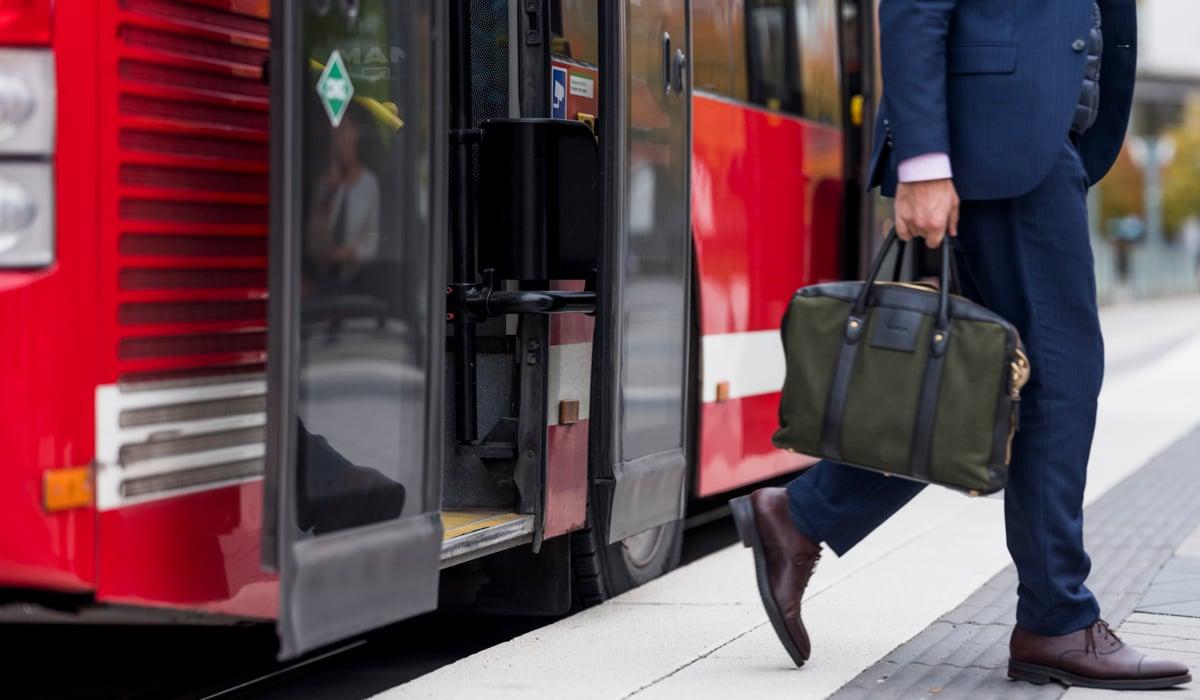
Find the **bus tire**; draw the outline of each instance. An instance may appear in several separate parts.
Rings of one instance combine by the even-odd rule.
[[[573,606],[577,608],[590,607],[647,582],[676,568],[680,560],[685,523],[682,519],[671,522],[612,545],[606,543],[602,530],[597,524],[592,498],[588,498],[588,527],[571,534],[573,593]],[[695,477],[698,446],[700,367],[699,287],[697,271],[693,269],[693,299],[689,311],[691,326],[689,348],[689,386],[691,393],[686,417],[689,438],[686,445],[689,485]],[[653,537],[659,545],[650,556],[644,556],[650,547],[641,546]]]
[[[606,543],[602,529],[596,526],[595,514],[589,502],[588,511],[588,528],[571,533],[572,569],[574,584],[574,607],[580,608],[592,606],[645,583],[675,568],[679,562],[685,521],[678,520],[653,528],[611,545]]]

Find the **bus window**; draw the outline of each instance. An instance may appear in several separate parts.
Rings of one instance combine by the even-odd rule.
[[[841,94],[838,43],[838,3],[831,0],[749,0],[745,13],[746,68],[748,72],[750,102],[828,124],[841,124]],[[735,56],[719,54],[699,42],[701,23],[710,15],[734,11],[740,2],[708,2],[705,10],[697,10],[697,82],[702,61],[728,61],[729,66],[741,64]]]
[[[599,65],[598,13],[595,0],[551,0],[551,11],[552,53],[582,63],[593,65]]]
[[[801,114],[802,101],[799,85],[798,63],[790,57],[795,55],[793,29],[790,25],[789,8],[786,0],[751,0],[748,8],[746,21],[749,64],[749,84],[751,101],[774,110],[781,110]]]
[[[828,0],[795,0],[794,12],[798,51],[798,69],[803,98],[803,108],[802,115],[813,120],[835,125],[841,125],[841,93],[839,81],[838,29],[838,3]]]
[[[743,0],[701,0],[693,4],[693,80],[695,89],[713,93],[741,101],[748,101],[746,54],[745,9]]]

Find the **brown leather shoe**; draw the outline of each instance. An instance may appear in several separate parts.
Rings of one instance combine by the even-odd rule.
[[[1136,649],[1121,642],[1102,619],[1087,628],[1070,634],[1059,636],[1038,635],[1019,626],[1014,628],[1010,641],[1009,678],[1040,684],[1056,681],[1064,685],[1119,690],[1147,690],[1167,688],[1190,682],[1191,676],[1186,665],[1172,661],[1151,658]]]
[[[782,643],[797,666],[802,666],[809,657],[811,649],[810,641],[801,618],[801,599],[821,553],[821,546],[800,533],[793,523],[788,510],[788,497],[785,488],[765,488],[730,501],[730,508],[740,537],[744,545],[753,549],[759,592],[773,627]]]

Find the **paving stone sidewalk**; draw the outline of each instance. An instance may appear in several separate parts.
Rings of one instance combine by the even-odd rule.
[[[1196,681],[1182,689],[1156,694],[1160,698],[1200,698],[1200,507],[1200,432],[1199,428],[1170,447],[1086,509],[1085,539],[1094,563],[1088,583],[1101,602],[1103,612],[1124,640],[1164,657],[1181,659],[1191,666]],[[931,698],[1058,698],[1069,691],[1056,684],[1038,686],[1006,680],[1007,642],[1016,607],[1016,572],[1010,565],[961,604],[851,681],[832,697],[839,698]],[[1071,688],[1069,698],[1109,697],[1110,691]],[[1121,699],[1145,694],[1124,692]]]
[[[1070,700],[1086,700],[1094,698],[1133,698],[1154,697],[1164,700],[1200,699],[1200,528],[1192,533],[1155,577],[1146,593],[1133,612],[1116,630],[1121,639],[1156,656],[1180,661],[1191,666],[1194,682],[1171,692],[1120,692],[1078,688],[1071,689],[1066,696]]]

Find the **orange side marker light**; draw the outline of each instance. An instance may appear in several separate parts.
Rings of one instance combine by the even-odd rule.
[[[43,505],[47,512],[59,512],[67,510],[92,506],[94,502],[94,493],[91,468],[90,466],[46,470],[43,475]]]

